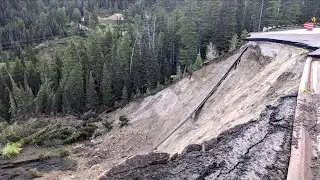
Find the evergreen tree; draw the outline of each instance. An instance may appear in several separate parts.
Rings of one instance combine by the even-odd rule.
[[[83,86],[84,88],[83,81],[83,68],[81,65],[80,58],[79,54],[77,50],[77,46],[75,42],[71,41],[68,46],[67,46],[63,63],[62,73],[63,79],[62,77],[63,97],[63,109],[65,113],[70,113],[81,112],[83,109],[84,91]]]
[[[239,42],[239,46],[242,46],[244,44],[245,40],[248,36],[248,31],[245,29],[244,29],[240,37]]]
[[[264,25],[267,26],[277,26],[279,23],[281,13],[280,10],[281,4],[281,0],[271,0],[267,1],[265,10],[264,11],[264,21],[265,19]]]
[[[179,33],[180,33],[181,37],[181,44],[179,53],[180,55],[180,64],[183,68],[188,67],[193,64],[196,59],[198,51],[197,38],[198,34],[197,33],[198,31],[196,22],[192,21],[191,17],[187,16],[184,16],[181,21],[184,26],[182,26]],[[191,6],[196,3],[196,2],[189,1],[192,5],[189,6]],[[188,10],[192,12],[192,9]]]
[[[229,51],[231,51],[235,50],[238,46],[239,42],[238,37],[235,33],[235,36],[234,34],[231,40],[230,39],[230,44]]]
[[[36,102],[36,113],[39,114],[45,113],[49,113],[52,111],[53,99],[52,95],[51,93],[53,92],[51,88],[51,84],[47,82],[46,82],[42,84],[39,90],[35,100]]]
[[[122,98],[122,104],[124,104],[124,105],[128,103],[129,101],[128,92],[126,86],[124,86],[122,91],[122,95],[121,100]]]
[[[195,69],[198,69],[202,67],[203,63],[203,61],[200,54],[198,54],[197,58],[193,65]]]
[[[78,8],[74,8],[73,10],[72,17],[73,21],[74,21],[78,23],[82,22],[81,21],[81,13]]]
[[[219,26],[217,27],[217,31],[218,35],[217,36],[216,43],[218,51],[220,51],[224,52],[229,50],[229,46],[230,46],[229,42],[234,34],[235,34],[235,27],[236,21],[235,17],[236,13],[236,1],[234,0],[226,0],[222,2],[219,20]]]
[[[284,25],[289,25],[296,24],[299,18],[300,16],[301,18],[301,7],[298,0],[283,0],[282,3],[282,9],[280,23]],[[311,20],[311,17],[310,18]]]
[[[129,73],[131,54],[131,40],[129,36],[127,35],[120,39],[120,40],[117,51],[117,65],[118,69],[116,71],[117,77],[116,77],[118,82],[116,84],[118,85],[115,85],[115,91],[117,91],[121,92],[120,86],[121,87],[126,86],[126,87],[129,93],[131,91],[131,87],[130,86],[131,82],[129,77]]]
[[[90,71],[89,79],[87,84],[86,99],[86,106],[88,110],[95,110],[98,106],[99,105],[98,96],[96,90],[95,82],[93,78],[92,74]]]
[[[18,116],[19,115],[18,112],[16,103],[13,96],[11,92],[10,93],[10,109],[9,109],[11,116],[11,117],[14,121]]]
[[[90,67],[91,65],[90,69],[92,72],[94,80],[98,82],[98,84],[100,84],[102,79],[103,71],[103,67],[104,59],[102,50],[101,45],[101,34],[95,33],[97,34],[91,34],[89,40],[89,46],[88,50],[89,50]]]
[[[104,64],[103,73],[102,89],[103,97],[103,102],[104,106],[109,107],[113,104],[112,101],[112,83],[110,70],[108,68],[106,64]]]

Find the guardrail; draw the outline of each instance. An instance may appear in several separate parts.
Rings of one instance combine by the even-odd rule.
[[[239,56],[238,56],[236,60],[224,75],[208,94],[201,102],[194,111],[192,111],[188,117],[181,123],[168,135],[156,145],[153,149],[154,150],[158,150],[156,149],[160,146],[167,140],[178,130],[190,119],[197,114],[199,114],[201,110],[204,105],[208,100],[217,90],[230,73],[233,69],[236,69],[238,64],[240,63],[242,55],[247,51],[248,47],[244,48],[246,49],[243,49]]]

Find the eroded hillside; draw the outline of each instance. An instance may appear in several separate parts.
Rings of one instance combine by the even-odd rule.
[[[172,154],[181,153],[184,148],[191,144],[201,144],[205,141],[210,142],[223,132],[223,139],[230,139],[217,144],[221,148],[225,147],[234,148],[246,142],[249,148],[244,147],[238,154],[240,159],[245,155],[251,154],[248,158],[258,159],[271,149],[285,152],[284,163],[288,157],[288,144],[291,138],[285,139],[291,132],[290,128],[295,106],[294,94],[297,92],[307,51],[299,48],[284,45],[268,43],[260,43],[256,45],[250,45],[248,50],[244,54],[239,65],[226,79],[219,88],[206,103],[196,118],[191,119],[163,143],[156,151]],[[130,119],[130,125],[124,128],[114,127],[111,132],[90,142],[77,145],[74,158],[79,160],[78,173],[70,172],[76,178],[89,178],[94,179],[115,165],[135,155],[151,152],[157,144],[173,131],[201,102],[221,78],[238,56],[236,54],[222,61],[210,64],[166,89],[154,95],[130,104],[124,108],[102,115],[110,121],[117,121],[122,114]],[[270,137],[275,136],[279,137],[279,141],[270,144],[270,140],[266,140],[258,149],[265,149],[265,152],[248,151],[252,144],[265,139],[263,133],[269,134],[270,130]],[[228,167],[234,165],[234,160],[225,160],[227,165],[221,172],[229,171]],[[283,115],[282,111],[287,108],[276,110],[286,104],[292,110]],[[252,126],[262,126],[265,130],[257,128],[258,132],[247,132]],[[274,113],[285,117],[289,120],[274,118]],[[244,139],[238,139],[242,133],[247,133]],[[282,167],[281,171],[286,171],[287,166]],[[289,99],[280,98],[290,95]],[[207,153],[197,152],[203,156]],[[227,132],[237,132],[239,130],[240,134]],[[270,117],[263,119],[264,115]],[[241,129],[236,125],[241,125]],[[183,159],[180,155],[178,159]],[[231,129],[235,127],[235,131]]]

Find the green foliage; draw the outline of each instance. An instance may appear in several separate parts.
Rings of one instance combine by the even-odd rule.
[[[2,156],[7,158],[11,158],[19,155],[21,151],[21,145],[22,147],[21,143],[15,142],[17,143],[8,142],[10,143],[7,143],[2,151]]]
[[[239,42],[238,37],[235,33],[235,35],[233,35],[231,41],[230,39],[230,44],[229,51],[231,51],[235,50],[238,46]]]
[[[81,13],[78,8],[74,8],[73,10],[72,17],[73,21],[77,22],[81,22]]]
[[[36,113],[38,114],[47,113],[51,112],[52,109],[53,97],[54,96],[53,91],[51,88],[51,84],[47,83],[43,83],[40,88],[37,95],[35,100],[36,108]]]
[[[29,136],[35,133],[46,126],[47,126],[47,123],[46,122],[36,121],[34,122],[33,122],[22,124],[17,124],[15,123],[10,125],[6,125],[1,128],[0,137],[0,142],[2,143],[13,142],[17,142],[24,138]]]
[[[137,99],[141,96],[140,89],[148,95],[161,89],[158,82],[163,83],[167,86],[171,83],[169,78],[173,75],[173,82],[183,77],[182,73],[189,73],[191,69],[199,68],[204,61],[201,57],[211,60],[228,51],[233,50],[242,45],[249,32],[259,30],[261,6],[262,12],[261,27],[284,25],[290,25],[307,21],[313,16],[319,16],[320,2],[313,1],[287,0],[269,0],[264,2],[255,0],[221,0],[199,1],[189,0],[183,1],[142,1],[138,4],[133,1],[92,1],[84,0],[84,7],[80,8],[78,3],[66,1],[26,0],[21,3],[17,1],[3,0],[4,6],[0,6],[0,10],[5,16],[0,21],[0,117],[8,121],[21,120],[33,115],[46,114],[80,114],[90,109],[98,111],[107,109],[111,110],[129,102],[130,98]],[[116,22],[110,21],[107,28],[100,24],[98,16],[105,17],[104,12],[119,12],[125,10],[125,20]],[[79,23],[91,29],[79,36]],[[76,26],[75,36],[65,37],[71,34]],[[80,20],[84,15],[84,23]],[[76,132],[73,137],[79,136]],[[52,48],[51,41],[55,44]]]
[[[239,42],[239,46],[242,46],[244,44],[245,40],[248,36],[248,31],[245,29],[244,29],[240,37]]]
[[[50,151],[43,151],[39,153],[38,158],[42,160],[46,160],[51,158],[53,156]]]
[[[77,49],[77,44],[73,41],[71,41],[68,45],[65,54],[65,58],[63,62],[62,75],[62,82],[64,87],[63,90],[63,110],[65,113],[69,113],[76,112],[83,110],[84,98],[84,89],[83,68],[80,59],[79,53]]]
[[[129,102],[128,92],[126,86],[124,86],[122,92],[122,100],[123,104],[125,104]]]
[[[88,124],[77,128],[74,127],[62,126],[58,124],[48,124],[48,122],[40,121],[33,121],[35,122],[30,122],[23,124],[19,124],[5,125],[0,127],[1,132],[0,135],[0,142],[4,144],[8,142],[19,142],[22,144],[35,144],[40,145],[47,144],[51,142],[55,142],[57,144],[51,144],[53,145],[70,144],[75,142],[89,139],[97,128],[95,125]]]
[[[180,63],[183,68],[186,66],[190,66],[194,61],[197,57],[197,35],[196,31],[197,31],[196,23],[194,22],[186,22],[189,21],[189,18],[185,17],[184,19],[184,23],[187,25],[182,27],[184,28],[180,30],[180,33],[182,37],[180,52]]]
[[[112,90],[112,82],[110,70],[108,69],[106,64],[104,64],[103,73],[102,87],[103,101],[104,106],[111,106],[112,102],[112,95],[113,97]]]
[[[107,129],[108,132],[111,131],[113,127],[111,122],[110,122],[106,120],[102,122],[103,126]]]
[[[195,69],[198,69],[202,67],[203,65],[203,61],[200,54],[198,54],[197,58],[193,65]]]
[[[66,157],[70,155],[70,153],[68,149],[64,147],[60,148],[58,150],[58,155],[61,157]]]
[[[90,72],[89,79],[87,84],[86,93],[86,101],[87,109],[92,110],[96,109],[97,108],[99,104],[98,99],[98,94],[97,94],[95,82],[92,75],[92,72]]]

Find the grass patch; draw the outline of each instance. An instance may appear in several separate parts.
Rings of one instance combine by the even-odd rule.
[[[2,151],[2,156],[7,158],[11,158],[17,156],[21,153],[21,151],[22,147],[21,149],[22,144],[17,142],[15,143],[13,143],[9,142],[9,144],[8,142]]]

